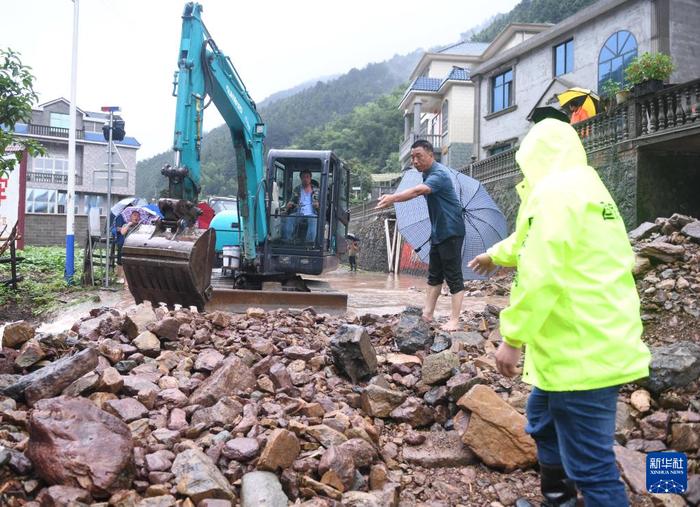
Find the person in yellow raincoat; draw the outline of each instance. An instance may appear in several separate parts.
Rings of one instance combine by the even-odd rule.
[[[497,367],[503,375],[516,376],[521,349],[526,348],[522,380],[533,385],[527,408],[527,431],[536,440],[545,506],[575,506],[577,486],[587,506],[624,507],[628,502],[616,465],[613,450],[617,396],[620,385],[648,376],[650,353],[641,340],[642,326],[639,310],[639,300],[632,274],[634,257],[618,208],[595,170],[588,165],[585,151],[575,130],[564,122],[549,118],[535,124],[523,140],[515,158],[525,177],[517,188],[521,201],[514,233],[471,261],[470,267],[481,274],[489,273],[499,266],[517,267],[508,307],[500,313],[500,331],[504,339],[496,354]]]

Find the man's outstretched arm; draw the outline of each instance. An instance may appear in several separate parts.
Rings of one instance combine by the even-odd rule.
[[[398,193],[383,195],[380,199],[375,208],[378,209],[384,208],[396,202],[404,202],[419,196],[430,194],[432,191],[428,185],[422,183]]]

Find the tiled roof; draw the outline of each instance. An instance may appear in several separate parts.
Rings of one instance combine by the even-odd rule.
[[[438,78],[433,78],[421,76],[416,78],[409,88],[409,90],[430,91],[438,91],[442,83],[442,81]]]
[[[469,70],[459,67],[453,67],[453,68],[447,78],[441,83],[441,87],[445,81],[451,80],[470,81],[470,74]]]
[[[437,53],[448,54],[462,55],[479,56],[484,52],[489,45],[489,43],[485,43],[464,41],[461,41],[447,46],[437,51]]]

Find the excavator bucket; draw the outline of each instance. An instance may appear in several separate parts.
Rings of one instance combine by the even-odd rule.
[[[211,277],[215,254],[215,232],[210,229],[203,230],[190,227],[181,232],[173,233],[168,228],[164,230],[155,225],[141,225],[126,237],[122,252],[122,262],[129,289],[137,303],[148,301],[154,304],[164,303],[171,307],[176,304],[186,307],[195,306],[201,311],[212,294]]]

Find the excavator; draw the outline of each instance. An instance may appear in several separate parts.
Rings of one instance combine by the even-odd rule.
[[[336,313],[346,311],[347,295],[330,290],[323,282],[305,279],[300,275],[320,275],[337,268],[340,254],[344,252],[349,216],[349,167],[331,151],[292,150],[270,150],[265,158],[264,145],[266,128],[251,97],[231,61],[217,46],[202,21],[202,5],[189,1],[184,9],[177,69],[173,83],[173,95],[177,98],[174,140],[174,164],[165,166],[160,172],[168,179],[168,196],[158,202],[163,218],[153,224],[141,224],[126,237],[122,252],[122,262],[128,286],[137,303],[195,306],[199,309],[237,311],[252,306],[267,308],[311,306]],[[200,155],[204,112],[212,102],[229,128],[235,155],[235,171],[238,185],[237,210],[228,226],[239,244],[228,245],[229,256],[225,276],[218,272],[212,277],[215,254],[216,232],[214,228],[197,229],[195,225],[200,209],[196,206],[201,188],[201,166]]]

